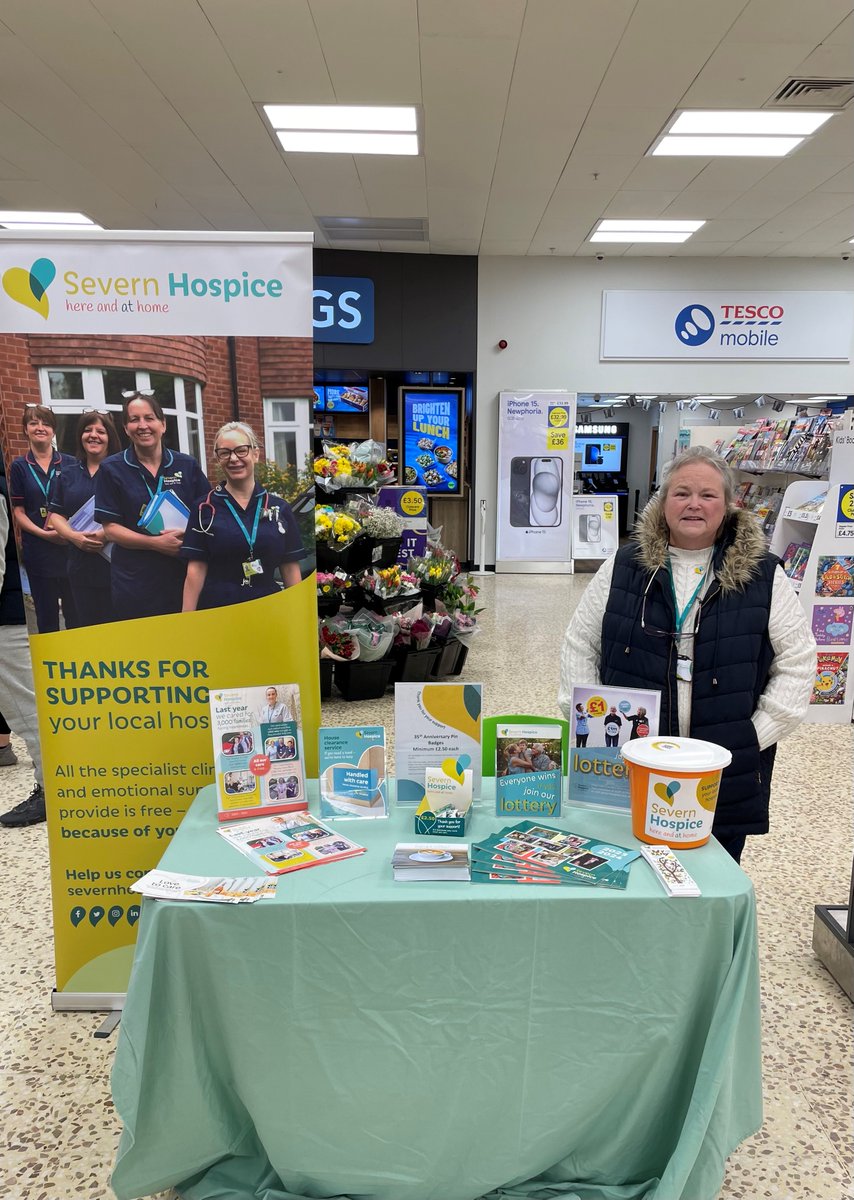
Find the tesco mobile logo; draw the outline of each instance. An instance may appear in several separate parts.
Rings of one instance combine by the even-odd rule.
[[[678,338],[683,344],[694,347],[704,345],[711,337],[715,328],[715,320],[711,311],[703,305],[696,304],[687,306],[678,313],[675,322],[675,331]]]
[[[718,326],[720,346],[737,347],[769,345],[774,346],[779,342],[779,336],[767,328],[756,329],[755,327],[781,326],[784,315],[783,305],[727,304],[720,305],[717,320],[710,309],[704,305],[697,303],[684,307],[678,314],[674,323],[674,330],[681,344],[691,347],[699,347],[708,342]],[[744,332],[740,329],[736,332],[732,327],[751,327]]]

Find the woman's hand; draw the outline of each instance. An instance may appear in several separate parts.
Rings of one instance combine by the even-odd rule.
[[[183,533],[177,530],[170,530],[166,529],[152,540],[152,548],[159,552],[173,557],[177,556],[181,549],[183,541]]]
[[[85,552],[92,553],[99,553],[103,548],[105,544],[105,539],[102,532],[89,532],[87,533],[79,533],[77,537],[74,541],[74,545],[79,549]]]

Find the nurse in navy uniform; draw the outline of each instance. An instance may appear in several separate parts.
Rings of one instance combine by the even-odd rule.
[[[76,623],[72,593],[68,575],[68,547],[48,524],[49,506],[56,486],[63,471],[76,466],[75,459],[53,449],[53,439],[56,429],[56,418],[51,409],[41,405],[30,405],[24,411],[22,425],[29,442],[27,454],[12,461],[9,478],[10,501],[16,524],[22,536],[23,563],[34,603],[38,633],[57,632],[60,627],[60,602],[65,625],[70,628]]]
[[[257,485],[254,472],[261,453],[253,429],[243,422],[229,422],[217,432],[213,452],[225,475],[225,480],[200,503],[188,523],[181,555],[188,565],[183,599],[183,611],[220,607],[276,594],[280,589],[274,573],[278,567],[285,588],[301,582],[300,559],[306,554],[296,520],[288,502]]]
[[[181,499],[191,512],[210,486],[196,459],[163,446],[166,424],[162,409],[153,394],[137,391],[123,394],[123,425],[131,445],[124,451],[105,460],[96,477],[95,519],[102,524],[107,540],[115,543],[111,559],[111,593],[115,621],[180,612],[186,567],[180,554],[184,531],[172,528],[153,535],[139,528],[140,516],[157,493],[169,491]]]
[[[106,623],[112,620],[110,569],[109,559],[104,555],[105,539],[102,529],[94,522],[86,529],[74,529],[70,521],[86,504],[94,500],[96,475],[106,458],[119,452],[121,447],[118,433],[110,413],[89,411],[79,417],[76,430],[76,441],[79,453],[76,462],[62,472],[50,500],[50,524],[68,545],[68,575],[74,602],[76,627]],[[72,626],[66,617],[66,627]]]

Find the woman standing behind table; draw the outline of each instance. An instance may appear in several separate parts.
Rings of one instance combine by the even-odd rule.
[[[305,553],[300,533],[290,506],[284,499],[269,493],[256,483],[254,471],[260,456],[258,441],[251,427],[241,422],[229,422],[217,432],[213,452],[225,475],[225,481],[209,493],[190,517],[181,556],[188,564],[183,596],[183,611],[215,608],[273,595],[280,591],[274,572],[279,567],[285,588],[301,582],[299,560]]]
[[[156,535],[139,529],[139,518],[155,495],[167,491],[178,497],[190,511],[210,486],[196,459],[163,446],[166,424],[161,406],[152,393],[137,391],[123,393],[123,425],[131,444],[125,451],[106,459],[96,476],[95,519],[103,525],[106,540],[116,543],[111,558],[111,590],[115,621],[180,612],[186,566],[179,556],[183,538],[182,530],[167,529]]]
[[[21,532],[23,556],[21,565],[25,568],[35,608],[38,633],[58,632],[60,625],[60,601],[66,626],[71,628],[76,623],[73,598],[68,576],[68,547],[47,523],[50,502],[63,471],[75,467],[75,461],[71,456],[59,453],[53,446],[57,418],[47,406],[31,405],[24,409],[22,426],[29,443],[27,454],[12,461],[9,476],[10,503],[16,526]]]
[[[623,548],[603,564],[585,592],[567,630],[563,644],[559,704],[566,714],[571,710],[571,683],[658,689],[661,694],[660,734],[691,736],[725,746],[734,758],[724,773],[715,815],[714,834],[737,862],[747,835],[768,832],[771,776],[777,741],[796,727],[806,712],[815,675],[816,647],[800,604],[776,557],[766,552],[760,527],[752,515],[734,506],[732,472],[725,461],[705,447],[692,447],[664,469],[661,488],[642,513],[635,532],[635,544]]]
[[[106,623],[113,619],[109,560],[101,553],[105,545],[103,529],[95,529],[85,532],[73,529],[69,521],[95,494],[95,478],[104,459],[120,451],[119,437],[109,413],[88,412],[81,415],[77,423],[76,438],[78,457],[73,467],[67,467],[60,476],[50,501],[50,524],[68,545],[68,575],[74,602],[76,627]]]

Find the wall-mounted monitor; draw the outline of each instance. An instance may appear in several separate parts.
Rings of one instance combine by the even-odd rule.
[[[625,473],[626,439],[620,435],[575,435],[575,453],[580,456],[580,469],[582,473],[603,473],[619,475]]]
[[[368,387],[343,384],[338,385],[326,384],[325,391],[324,411],[331,412],[353,412],[368,413]]]
[[[464,390],[453,388],[419,388],[401,387],[399,391],[399,477],[401,483],[425,487],[430,495],[461,496],[464,483],[465,450],[464,445]]]
[[[315,412],[324,412],[326,404],[326,389],[324,385],[315,384],[313,387],[314,395],[314,401],[313,408]]]

